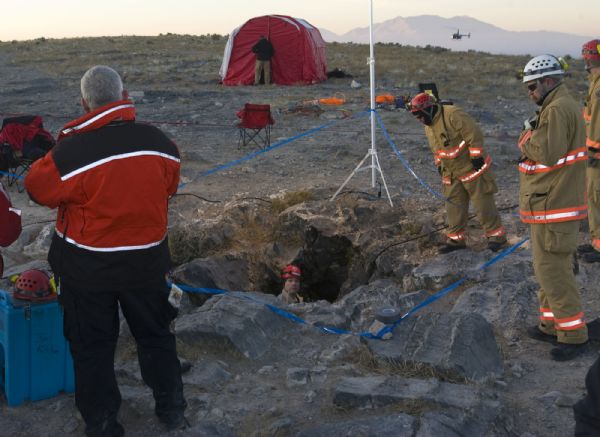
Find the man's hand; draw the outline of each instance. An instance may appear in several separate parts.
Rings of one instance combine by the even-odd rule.
[[[484,159],[482,157],[478,157],[478,158],[471,159],[471,162],[475,170],[478,170],[482,168],[485,163]]]

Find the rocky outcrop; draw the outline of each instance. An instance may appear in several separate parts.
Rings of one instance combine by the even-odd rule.
[[[396,327],[390,340],[380,341],[368,341],[367,345],[375,358],[400,363],[425,364],[446,376],[479,380],[500,375],[503,370],[502,358],[494,336],[492,325],[481,316],[475,313],[459,314],[431,314],[406,318]]]

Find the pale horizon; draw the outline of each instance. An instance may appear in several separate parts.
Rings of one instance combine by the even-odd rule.
[[[208,34],[228,34],[249,19],[260,15],[288,15],[306,20],[316,27],[339,34],[343,34],[357,27],[369,27],[369,0],[329,0],[325,2],[314,0],[306,0],[302,2],[287,0],[263,0],[257,5],[245,0],[222,0],[216,3],[205,0],[179,0],[169,3],[163,1],[105,0],[100,5],[69,0],[31,0],[26,7],[14,1],[2,7],[3,24],[0,28],[0,41],[27,40],[39,38],[62,38],[129,35],[152,36],[166,33],[199,35]],[[524,4],[515,0],[496,1],[492,4],[474,0],[431,0],[423,4],[402,0],[373,0],[373,22],[378,23],[401,16],[436,15],[444,18],[467,16],[493,25],[509,31],[551,31],[598,38],[597,19],[600,15],[600,2],[573,0],[569,2],[558,2],[535,0]]]

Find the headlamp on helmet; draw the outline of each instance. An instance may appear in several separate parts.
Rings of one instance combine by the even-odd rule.
[[[299,267],[295,265],[289,264],[282,271],[281,278],[284,279],[297,278],[295,279],[301,280],[302,278],[302,273],[300,268]]]

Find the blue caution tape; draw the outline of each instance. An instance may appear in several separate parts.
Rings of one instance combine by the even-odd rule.
[[[416,173],[402,155],[386,129],[380,116],[375,109],[373,110],[385,138],[388,142],[392,148],[394,152],[402,164],[413,177],[428,191],[434,196],[437,197],[446,202],[452,203],[445,197],[441,194],[436,191],[420,177]]]
[[[0,174],[5,175],[11,178],[16,179],[24,180],[24,176],[15,174],[13,173],[2,171],[0,171]]]
[[[387,325],[378,332],[374,337],[381,339],[385,334],[390,333],[405,319],[416,312],[434,302],[457,288],[465,282],[468,278],[462,278],[457,281],[449,285],[437,293],[427,298],[415,306],[392,324]],[[476,271],[481,271],[501,260],[513,252],[527,241],[529,241],[527,237],[514,245],[506,249],[486,263],[479,267]]]
[[[334,120],[301,133],[294,136],[278,142],[266,148],[256,151],[237,159],[208,170],[195,177],[192,182],[218,172],[225,170],[241,163],[252,159],[260,155],[302,138],[313,134],[340,122],[339,120]],[[363,111],[341,121],[346,121],[358,118],[367,115],[370,111]],[[178,188],[182,188],[191,182],[180,184]]]
[[[274,313],[295,323],[310,326],[325,333],[340,335],[350,335],[372,339],[381,339],[388,333],[392,333],[395,328],[405,319],[425,307],[436,301],[457,288],[465,282],[468,278],[462,278],[419,303],[393,323],[385,326],[378,333],[374,334],[367,332],[355,332],[339,328],[310,323],[298,316],[288,311],[271,304],[258,299],[251,295],[243,292],[235,293],[227,290],[199,287],[192,287],[185,285],[175,284],[182,290],[189,293],[198,293],[216,295],[227,295],[236,298],[251,301],[265,306]],[[509,255],[526,242],[529,238],[526,238],[506,249],[486,263],[479,267],[476,271],[484,270]]]

